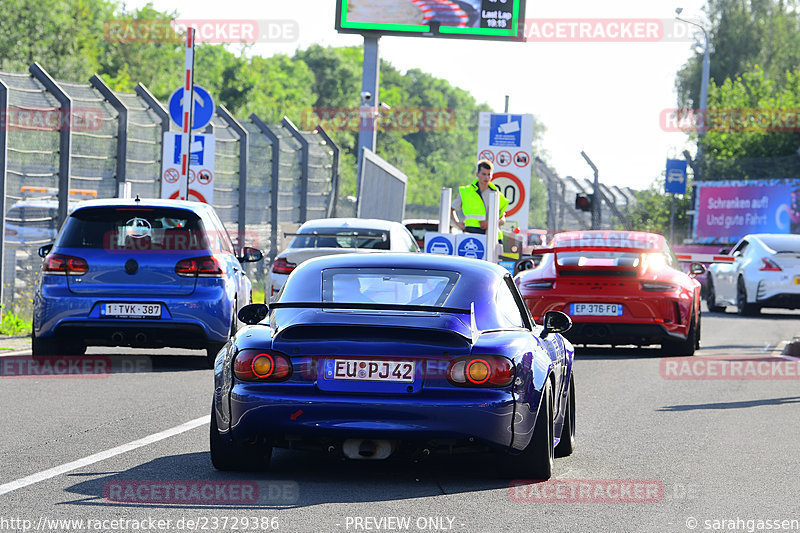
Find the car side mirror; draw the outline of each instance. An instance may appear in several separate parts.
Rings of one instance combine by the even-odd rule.
[[[544,317],[543,324],[544,328],[540,334],[540,338],[545,339],[551,333],[566,333],[572,326],[572,321],[570,317],[564,313],[559,311],[552,310],[546,312]]]
[[[237,316],[240,321],[246,323],[244,324],[253,325],[258,324],[266,318],[268,314],[268,305],[261,303],[255,303],[244,306],[240,309]]]
[[[730,253],[730,249],[728,248],[724,248],[719,251],[719,255],[729,255]]]
[[[244,247],[242,250],[242,255],[236,258],[242,263],[256,262],[262,259],[263,255],[261,251],[255,248],[251,247]]]
[[[44,258],[49,254],[53,247],[53,243],[49,243],[40,247],[38,250],[38,255],[42,258]]]
[[[690,274],[693,276],[699,276],[708,272],[706,266],[701,263],[693,262],[690,266]]]
[[[531,269],[535,267],[535,263],[532,257],[526,257],[519,260],[515,263],[514,270],[515,274],[523,271]]]

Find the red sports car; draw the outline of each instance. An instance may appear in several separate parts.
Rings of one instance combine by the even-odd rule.
[[[519,265],[521,271],[515,280],[534,319],[538,321],[549,310],[559,310],[571,316],[574,326],[565,336],[575,344],[647,345],[660,344],[663,350],[673,355],[692,355],[700,343],[700,285],[693,277],[682,272],[664,237],[654,233],[597,230],[559,233],[554,236],[551,246],[545,250],[541,260],[535,267],[531,264]],[[691,268],[695,275],[705,269],[699,263]]]

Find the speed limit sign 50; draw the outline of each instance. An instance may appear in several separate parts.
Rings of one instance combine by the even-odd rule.
[[[525,189],[521,180],[515,175],[508,172],[500,171],[493,174],[492,182],[496,185],[509,202],[508,207],[505,212],[506,216],[511,216],[517,213],[525,203]]]

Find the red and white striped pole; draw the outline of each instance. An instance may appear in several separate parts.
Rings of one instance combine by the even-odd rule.
[[[182,114],[183,118],[183,125],[181,139],[181,172],[179,192],[178,198],[182,200],[189,200],[190,153],[194,103],[194,88],[193,77],[194,57],[195,29],[191,27],[187,27],[186,45],[185,52],[185,76]]]

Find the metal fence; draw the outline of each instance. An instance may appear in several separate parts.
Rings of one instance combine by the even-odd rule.
[[[127,183],[132,195],[145,198],[160,197],[163,135],[171,130],[180,131],[170,120],[165,107],[140,83],[133,94],[113,91],[96,75],[85,84],[53,80],[44,68],[34,62],[27,73],[0,72],[0,204],[4,209],[0,224],[1,287],[0,304],[21,313],[29,313],[40,262],[37,252],[40,246],[51,242],[74,203],[82,199],[118,197]],[[307,220],[335,215],[339,178],[339,148],[320,126],[310,132],[298,130],[287,117],[279,124],[267,124],[254,114],[238,120],[220,105],[205,132],[215,134],[215,180],[213,205],[236,244],[261,248],[267,259],[247,266],[255,288],[261,288],[269,264],[283,247],[282,234]]]
[[[586,179],[578,180],[570,176],[561,178],[537,156],[534,160],[533,179],[540,178],[547,187],[547,229],[551,232],[590,229],[592,224],[591,213],[575,209],[575,195],[581,193],[590,194],[594,193],[592,180]],[[632,188],[609,187],[601,183],[596,195],[599,199],[601,223],[600,229],[630,228],[626,215],[635,204],[636,200]]]

